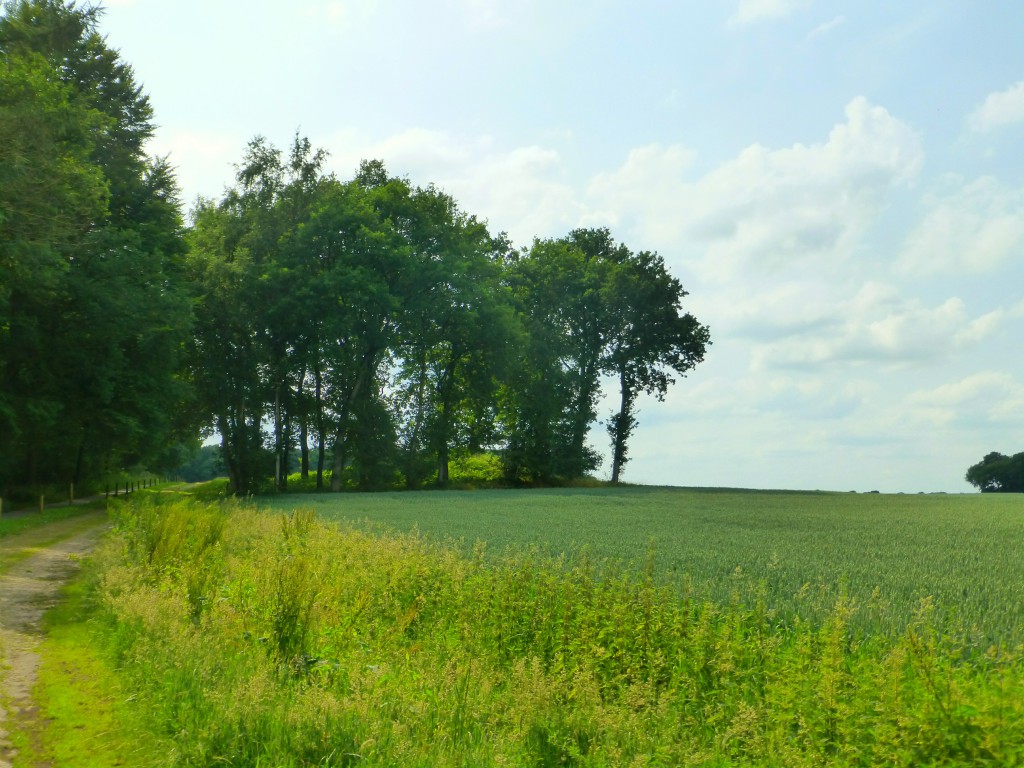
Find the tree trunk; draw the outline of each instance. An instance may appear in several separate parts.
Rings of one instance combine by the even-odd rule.
[[[308,425],[307,420],[304,415],[300,422],[300,470],[302,479],[308,479],[310,470],[310,453],[308,441]]]
[[[331,492],[338,492],[342,490],[344,469],[347,462],[348,446],[348,422],[352,404],[361,389],[361,377],[357,381],[345,403],[339,416],[339,424],[335,438],[334,457],[332,467]]]
[[[309,447],[308,439],[309,435],[309,422],[308,403],[304,391],[304,387],[306,380],[307,368],[303,366],[298,379],[298,383],[295,394],[295,400],[298,405],[299,427],[300,473],[302,479],[308,479],[310,466]]]
[[[332,465],[332,475],[330,488],[332,492],[338,492],[342,490],[342,486],[344,469],[347,459],[347,429],[343,426],[338,429],[336,436],[334,451],[334,457]]]
[[[323,378],[319,363],[314,366],[314,388],[316,423],[318,446],[318,453],[316,479],[316,488],[320,491],[323,487],[323,475],[325,464],[326,438],[327,439],[323,397]]]
[[[420,432],[424,416],[425,404],[426,369],[426,353],[422,352],[419,364],[419,380],[416,392],[416,409],[412,429],[406,449],[406,488],[412,490],[418,487],[420,482],[420,473],[418,469],[420,448]]]
[[[449,449],[446,442],[442,442],[439,447],[438,458],[438,479],[437,483],[439,487],[446,487],[449,481]]]
[[[282,453],[283,449],[282,430],[281,403],[281,383],[278,383],[275,389],[274,416],[275,448],[275,465],[274,488],[276,492],[280,492],[282,488]]]
[[[438,441],[436,445],[438,462],[438,486],[443,487],[447,485],[449,480],[449,446],[451,435],[451,401],[453,397],[455,375],[459,360],[453,349],[452,357],[438,381],[439,409],[439,420]]]
[[[591,423],[595,417],[594,408],[595,396],[599,387],[596,371],[596,363],[592,364],[588,362],[587,367],[580,372],[580,387],[577,401],[574,405],[572,428],[572,446],[573,456],[572,469],[574,474],[582,476],[585,470],[586,439]]]
[[[612,438],[613,458],[611,483],[619,483],[622,466],[627,462],[627,442],[636,423],[634,416],[634,405],[635,395],[627,379],[624,369],[620,374],[620,410],[612,419],[610,430]]]

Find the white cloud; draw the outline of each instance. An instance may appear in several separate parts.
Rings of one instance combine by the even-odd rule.
[[[849,300],[836,304],[805,330],[801,330],[757,347],[752,356],[752,369],[761,371],[779,368],[815,368],[842,363],[877,363],[900,366],[942,359],[957,350],[974,345],[991,335],[1000,326],[1004,313],[995,311],[976,318],[969,318],[965,302],[953,296],[937,306],[928,306],[917,300],[904,300],[894,286],[878,283],[867,283]]]
[[[922,221],[908,237],[899,261],[899,267],[904,274],[979,273],[991,271],[1015,257],[1024,255],[1024,190],[1006,188],[993,178],[985,176],[959,186],[953,192],[932,196],[925,201],[930,208]]]
[[[938,425],[947,425],[955,421],[977,424],[980,420],[1004,423],[1008,421],[1018,422],[1024,419],[1024,387],[1009,373],[997,371],[983,371],[954,382],[930,389],[916,391],[907,398],[907,403],[914,411],[917,418]]]
[[[343,176],[353,172],[361,159],[382,158],[391,174],[408,175],[414,184],[432,183],[452,195],[463,209],[488,221],[493,232],[506,231],[517,245],[528,245],[534,237],[558,236],[578,225],[589,212],[578,199],[576,192],[564,178],[563,160],[555,150],[533,145],[508,148],[498,147],[490,135],[467,136],[423,129],[411,129],[377,142],[365,141],[352,134],[337,134],[325,144],[332,154],[331,165]]]
[[[809,7],[813,4],[813,0],[740,0],[739,6],[730,20],[730,24],[746,24],[767,19],[784,17],[796,11]]]
[[[979,133],[987,133],[1004,126],[1024,121],[1024,81],[1020,81],[1004,90],[989,94],[984,101],[968,118],[969,125],[972,130]]]
[[[812,39],[825,34],[847,23],[847,16],[840,15],[815,27],[808,35],[808,39]]]
[[[678,146],[653,145],[633,151],[619,170],[595,176],[588,193],[596,208],[633,216],[643,240],[705,254],[697,267],[706,278],[727,282],[752,266],[764,271],[775,271],[794,264],[804,268],[812,261],[824,269],[852,252],[884,203],[887,190],[914,178],[924,160],[919,137],[910,127],[860,96],[846,105],[845,122],[835,125],[824,143],[773,150],[756,144],[697,180],[684,178],[694,154]]]

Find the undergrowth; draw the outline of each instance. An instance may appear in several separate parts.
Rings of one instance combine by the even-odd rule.
[[[628,766],[695,765],[822,766],[1021,765],[1024,761],[1024,648],[969,647],[966,633],[941,630],[928,600],[898,638],[855,633],[850,626],[861,605],[841,596],[823,622],[778,615],[763,601],[746,598],[717,603],[659,585],[651,568],[635,570],[602,561],[556,562],[528,552],[496,558],[433,545],[416,535],[377,535],[320,523],[310,511],[272,516],[244,505],[152,500],[121,506],[113,535],[98,554],[101,625],[128,687],[156,735],[173,743],[166,765],[291,766]]]

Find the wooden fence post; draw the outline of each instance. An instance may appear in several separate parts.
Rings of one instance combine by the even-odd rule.
[[[74,483],[71,483],[69,489],[69,505],[73,505],[74,501]]]
[[[45,494],[41,494],[40,496],[39,505],[39,509],[40,513],[44,513],[45,503]]]

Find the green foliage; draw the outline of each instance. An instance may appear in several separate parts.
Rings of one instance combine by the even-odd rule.
[[[152,111],[132,72],[97,32],[98,11],[61,0],[21,0],[6,3],[0,16],[0,441],[6,448],[0,462],[0,487],[73,482],[80,486],[120,468],[147,461],[193,427],[183,406],[188,390],[180,378],[180,347],[189,327],[190,313],[179,270],[183,248],[174,177],[165,161],[147,159],[141,147],[152,131]]]
[[[682,375],[702,361],[710,332],[691,315],[682,313],[682,299],[687,295],[678,280],[669,275],[661,257],[649,252],[634,253],[614,241],[607,229],[579,229],[558,240],[536,241],[530,250],[511,259],[506,274],[529,336],[526,356],[506,388],[503,411],[508,442],[506,464],[508,478],[544,484],[581,477],[597,468],[598,456],[585,442],[595,416],[602,374],[618,378],[621,407],[607,420],[612,442],[612,481],[617,483],[627,458],[627,442],[636,424],[636,399],[643,392],[663,400],[673,374]]]
[[[982,461],[970,467],[967,471],[965,478],[967,482],[975,486],[983,493],[992,492],[999,492],[1024,493],[1024,452],[1019,453],[1012,456],[1006,456],[997,452],[993,452],[986,455]]]
[[[926,599],[898,635],[865,637],[851,630],[861,605],[841,593],[818,622],[797,614],[783,621],[767,599],[712,601],[659,584],[651,562],[634,572],[597,558],[569,563],[525,551],[488,559],[479,547],[470,556],[429,544],[415,534],[378,536],[319,524],[311,514],[266,515],[235,504],[223,510],[179,502],[124,509],[112,540],[98,556],[104,631],[128,689],[157,736],[172,742],[165,765],[739,765],[819,766],[1020,765],[1024,757],[1024,656],[1019,648],[964,644],[962,633],[948,634]]]
[[[492,487],[502,484],[504,480],[504,470],[501,457],[493,453],[467,453],[453,457],[450,476],[452,484],[459,487],[468,488]]]
[[[189,455],[187,454],[187,460],[179,464],[171,470],[170,474],[186,482],[193,483],[208,481],[226,475],[221,454],[221,447],[216,445],[203,445]]]

